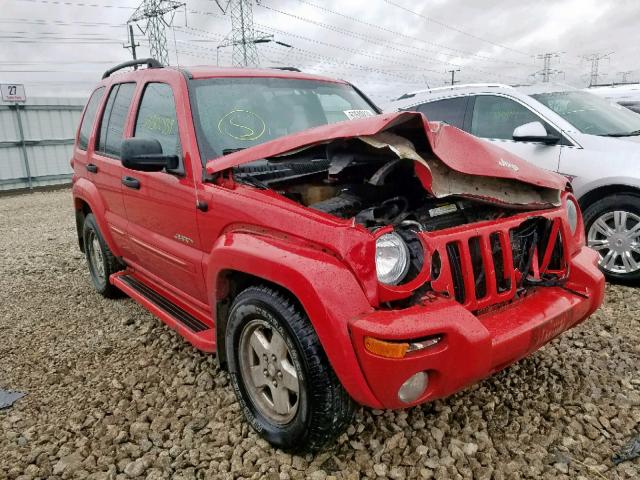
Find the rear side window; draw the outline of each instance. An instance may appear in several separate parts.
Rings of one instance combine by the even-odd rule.
[[[127,117],[135,89],[135,83],[117,84],[111,89],[104,112],[101,124],[97,150],[111,157],[119,158]]]
[[[86,107],[84,116],[81,123],[78,141],[78,147],[83,150],[87,149],[89,138],[91,134],[97,111],[104,93],[105,87],[100,87],[94,91],[89,100]]]
[[[425,115],[429,121],[441,121],[461,129],[463,128],[464,120],[468,99],[468,97],[456,97],[454,98],[446,99],[423,104],[418,106],[417,110]]]
[[[157,139],[162,147],[163,154],[181,156],[181,148],[179,140],[178,124],[174,96],[170,86],[162,83],[149,83],[146,87],[141,101],[136,122],[134,135],[138,138]]]

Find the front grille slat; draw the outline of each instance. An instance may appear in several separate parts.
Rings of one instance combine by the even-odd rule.
[[[519,222],[510,222],[478,228],[472,232],[459,231],[439,234],[435,232],[428,232],[429,240],[437,239],[434,251],[439,252],[442,264],[440,274],[430,282],[434,291],[445,292],[471,311],[479,311],[512,300],[523,283],[529,275],[537,276],[546,272],[553,276],[559,272],[555,268],[558,264],[565,272],[567,263],[565,258],[568,254],[566,247],[562,241],[562,219],[558,216],[554,218],[540,217],[524,219]],[[530,270],[526,272],[519,269]]]

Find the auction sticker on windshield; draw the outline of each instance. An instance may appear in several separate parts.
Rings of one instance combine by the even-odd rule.
[[[365,109],[357,109],[355,110],[345,110],[344,113],[347,117],[350,120],[363,118],[367,117],[374,116],[374,114],[371,110]]]

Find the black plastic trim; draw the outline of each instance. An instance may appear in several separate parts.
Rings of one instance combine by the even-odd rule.
[[[193,332],[200,332],[210,329],[207,325],[202,322],[169,300],[162,296],[146,285],[129,275],[122,275],[120,278],[124,283],[138,292],[159,308],[163,310],[189,329]]]

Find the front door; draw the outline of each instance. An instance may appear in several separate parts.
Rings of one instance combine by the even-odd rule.
[[[207,302],[202,274],[202,254],[196,218],[196,197],[194,181],[190,168],[183,157],[175,102],[172,87],[166,83],[150,82],[145,85],[139,104],[132,136],[140,138],[157,139],[162,146],[164,154],[177,154],[180,159],[180,166],[174,171],[147,172],[135,171],[124,168],[123,197],[128,220],[129,240],[135,255],[134,266],[139,268],[166,287],[204,303]]]
[[[561,150],[562,140],[556,144],[548,145],[541,142],[529,142],[512,140],[514,129],[529,122],[539,122],[543,124],[549,134],[563,138],[561,134],[534,112],[515,100],[507,97],[496,95],[478,95],[473,97],[470,133],[478,137],[485,139],[498,146],[542,168],[553,171],[558,171]]]

